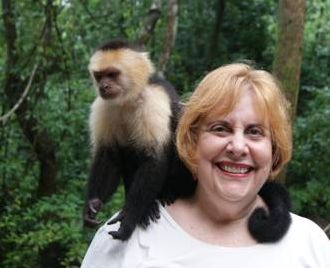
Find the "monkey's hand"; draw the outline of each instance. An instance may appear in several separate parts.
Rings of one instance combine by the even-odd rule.
[[[100,211],[103,206],[103,202],[98,198],[95,198],[88,200],[85,206],[84,211],[83,220],[84,218],[84,226],[91,228],[94,228],[101,224],[101,221],[97,220],[96,217],[97,213]]]
[[[126,214],[123,210],[119,212],[117,216],[110,220],[107,224],[110,225],[114,224],[118,222],[122,222],[125,217],[125,213]]]
[[[126,216],[127,214],[123,211],[121,211],[118,215],[107,223],[109,225],[114,224],[118,222],[121,222],[120,226],[118,230],[119,231],[110,231],[109,233],[114,239],[118,239],[124,241],[128,240],[133,232],[135,225],[129,221]]]

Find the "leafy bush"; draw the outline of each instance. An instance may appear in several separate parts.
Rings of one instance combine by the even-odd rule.
[[[304,215],[313,217],[317,215],[326,219],[330,220],[330,181],[329,177],[330,171],[330,130],[329,126],[330,110],[330,87],[324,87],[321,91],[314,88],[310,88],[312,98],[306,105],[304,115],[297,118],[294,129],[294,152],[293,159],[288,170],[288,182],[294,198],[294,206],[296,211]]]
[[[79,194],[82,184],[74,182],[67,185],[66,190],[48,197],[41,198],[31,206],[27,204],[18,202],[16,206],[6,207],[8,212],[1,217],[0,226],[2,235],[0,239],[0,244],[7,249],[6,253],[3,257],[2,267],[20,267],[24,268],[33,267],[37,267],[40,262],[39,257],[41,251],[54,247],[57,261],[52,262],[59,263],[65,267],[79,267],[82,259],[85,253],[89,242],[93,235],[95,230],[83,230],[81,214],[82,216],[83,198]],[[105,210],[98,217],[104,221],[117,210],[121,206],[123,194],[122,188],[114,197],[111,206],[107,206]],[[53,260],[45,260],[50,263]]]

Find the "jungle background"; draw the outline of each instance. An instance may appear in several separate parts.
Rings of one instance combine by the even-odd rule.
[[[258,67],[273,72],[283,83],[285,92],[292,104],[292,117],[294,128],[294,150],[293,159],[280,179],[289,189],[293,199],[293,211],[314,220],[324,229],[329,229],[330,215],[330,65],[330,0],[251,0],[247,1],[237,0],[192,0],[145,1],[135,0],[37,0],[33,1],[1,0],[0,43],[0,257],[0,267],[78,267],[95,231],[82,227],[82,214],[85,189],[91,157],[87,123],[90,105],[95,96],[87,69],[88,60],[96,47],[105,40],[119,37],[140,43],[150,54],[158,69],[178,90],[182,96],[189,95],[204,74],[217,66],[235,61],[251,61]],[[119,209],[123,199],[123,190],[121,187],[112,200],[98,216],[104,221],[115,211]]]

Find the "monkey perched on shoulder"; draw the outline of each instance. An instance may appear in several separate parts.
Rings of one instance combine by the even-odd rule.
[[[96,219],[96,215],[104,203],[108,201],[116,190],[122,176],[125,190],[125,203],[120,213],[107,224],[121,223],[119,229],[108,233],[116,239],[128,240],[137,225],[147,227],[151,221],[156,221],[159,216],[159,204],[157,200],[164,204],[169,204],[177,198],[191,197],[195,190],[197,183],[179,158],[174,143],[174,135],[181,108],[178,94],[170,84],[156,75],[154,67],[147,53],[143,52],[123,41],[110,41],[99,47],[90,59],[89,70],[96,90],[98,94],[92,105],[89,121],[93,160],[92,162],[84,211],[84,222],[86,226],[95,227],[101,223]],[[289,198],[284,190],[278,185],[274,183],[266,183],[260,191],[260,195],[268,206],[268,212],[259,208],[254,211],[249,220],[248,227],[253,237],[261,243],[278,241],[286,232],[291,222],[289,211],[290,205]]]
[[[109,233],[116,239],[127,240],[130,236],[137,224],[146,227],[151,220],[155,221],[159,216],[158,199],[164,203],[168,203],[172,201],[179,195],[180,181],[189,180],[191,183],[184,182],[181,186],[188,185],[184,187],[183,193],[189,189],[190,183],[194,184],[190,174],[178,158],[174,146],[174,136],[180,105],[179,96],[172,86],[166,81],[155,75],[155,69],[147,53],[143,52],[123,41],[109,41],[97,49],[90,59],[89,71],[98,95],[92,104],[89,122],[93,159],[89,179],[87,197],[84,212],[84,222],[86,226],[94,227],[100,223],[95,216],[105,202],[110,199],[117,188],[122,176],[125,190],[125,203],[120,214],[109,223],[121,222],[119,230]],[[175,183],[176,187],[172,188]]]

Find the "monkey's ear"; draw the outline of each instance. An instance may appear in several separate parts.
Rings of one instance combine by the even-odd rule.
[[[148,74],[149,72],[149,75],[155,72],[155,67],[151,61],[149,55],[149,53],[144,51],[143,52],[139,52],[139,54],[141,58],[142,60],[143,58],[144,63],[141,65],[144,67],[142,67]]]

